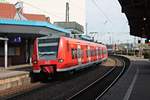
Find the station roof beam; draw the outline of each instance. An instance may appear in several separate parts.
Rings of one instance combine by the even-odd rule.
[[[120,4],[122,7],[122,12],[125,13],[129,23],[130,29],[130,34],[136,36],[146,38],[150,38],[150,11],[149,13],[150,5],[150,0],[118,0]]]

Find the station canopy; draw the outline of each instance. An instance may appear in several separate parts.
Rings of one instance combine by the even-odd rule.
[[[17,36],[21,36],[25,38],[30,38],[28,37],[32,38],[44,36],[46,36],[50,35],[50,36],[54,34],[70,34],[70,31],[64,29],[56,26],[47,22],[37,21],[20,20],[4,19],[0,19],[0,37],[6,37]]]
[[[145,38],[150,39],[150,10],[149,12],[150,8],[150,0],[118,0],[120,4],[122,7],[122,12],[125,13],[129,23],[130,29],[130,34],[136,36]]]

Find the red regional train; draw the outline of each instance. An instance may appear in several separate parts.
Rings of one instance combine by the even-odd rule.
[[[81,40],[66,37],[54,38],[47,37],[43,37],[41,38],[37,38],[34,43],[34,48],[32,58],[33,69],[33,73],[43,73],[47,76],[54,73],[59,72],[72,71],[84,68],[84,67],[91,66],[89,65],[100,63],[107,60],[108,57],[107,50],[106,46],[104,45],[92,42]]]

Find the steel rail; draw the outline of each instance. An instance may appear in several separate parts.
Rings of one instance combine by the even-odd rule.
[[[120,73],[110,85],[98,96],[95,100],[99,100],[110,88],[114,85],[124,72],[126,67],[125,65],[125,61],[121,61],[123,62],[123,67]]]
[[[67,99],[68,100],[70,100],[81,94],[83,92],[87,90],[88,90],[88,88],[93,86],[94,85],[98,82],[102,80],[106,77],[112,72],[116,69],[117,64],[115,64],[116,65],[112,68],[101,77],[99,78],[95,81],[91,83],[91,84],[84,88],[79,91],[72,96]],[[117,60],[115,60],[116,62],[117,63]]]

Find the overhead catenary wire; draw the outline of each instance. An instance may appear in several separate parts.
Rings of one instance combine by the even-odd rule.
[[[116,5],[118,5],[120,3],[116,0],[110,0]],[[103,0],[92,0],[95,1],[96,4],[98,2],[96,1],[101,1]],[[122,25],[125,26],[126,25],[128,21],[127,21]],[[108,16],[104,13],[106,16],[106,17],[110,18]],[[98,3],[97,5],[100,9],[100,6],[98,6]],[[103,12],[102,9],[101,11]],[[127,19],[126,18],[126,20],[127,20]],[[123,28],[124,28],[124,27],[123,26]]]
[[[61,15],[65,15],[65,14],[64,10],[59,10],[59,12],[55,11],[57,12],[53,11],[47,11],[41,8],[36,5],[29,3],[25,1],[23,1],[23,3],[35,9],[37,9],[37,10],[42,12],[48,15],[49,16],[56,17],[62,19],[64,19],[64,16]],[[71,3],[73,2],[69,0],[68,1],[68,2],[73,4],[74,7],[74,8],[78,8],[77,7],[81,9],[79,10],[82,10],[82,6],[81,8],[80,6],[76,4],[75,6],[74,4],[76,3]],[[70,15],[73,13],[69,12],[72,13]],[[67,0],[66,0],[66,1],[67,1]]]
[[[97,3],[98,0],[91,0],[94,5],[96,6],[99,11],[99,12],[103,14],[107,20],[106,19],[105,23],[111,22],[112,23],[111,19],[109,18],[111,17],[108,17],[98,4],[98,1]],[[114,2],[117,6],[117,4],[116,0],[113,0],[116,2]],[[100,0],[99,1],[103,1],[101,0]],[[126,24],[126,23],[125,22],[125,24]]]
[[[101,8],[101,6],[100,8],[95,0],[91,0],[92,2],[98,10],[100,14],[103,14],[106,19],[111,23],[113,22],[110,20],[110,19],[104,12]]]
[[[41,12],[45,13],[49,15],[52,15],[52,12],[49,12],[38,7],[34,5],[27,2],[23,1],[24,4],[31,6],[31,7],[41,11]]]
[[[103,7],[102,6],[104,5],[100,6],[99,3],[105,3],[107,2],[103,2],[107,0],[95,0],[91,0],[91,3],[94,4],[97,9],[97,13],[98,13],[102,15],[103,13],[103,15],[106,19],[107,20],[103,23],[105,24],[112,23],[110,24],[111,26],[110,25],[109,30],[107,30],[107,34],[108,32],[109,34],[108,33],[109,37],[112,37],[113,33],[111,32],[115,31],[113,29],[113,25],[116,23],[114,21],[116,20],[113,20],[113,15],[112,17],[107,15],[107,14],[103,8],[102,10]],[[119,7],[121,7],[117,5],[119,5],[119,1],[118,3],[117,0],[108,0],[107,1],[112,2],[113,2],[113,5],[115,5]],[[127,21],[122,23],[124,24],[121,26],[121,31],[124,30],[125,25],[127,25]],[[125,31],[121,32],[119,32],[127,35],[130,33],[127,31],[123,32]],[[102,37],[104,35],[103,33]]]
[[[103,14],[104,17],[106,18],[106,21],[104,22],[106,25],[108,22],[112,24],[113,24],[110,18],[106,15],[105,12],[101,9],[101,7],[98,5],[98,3],[96,2],[96,0],[91,0],[93,4],[95,5],[96,8],[98,9],[99,14]],[[113,26],[111,25],[111,27],[110,27],[110,32],[112,30],[111,27]],[[106,23],[105,22],[106,22]]]

